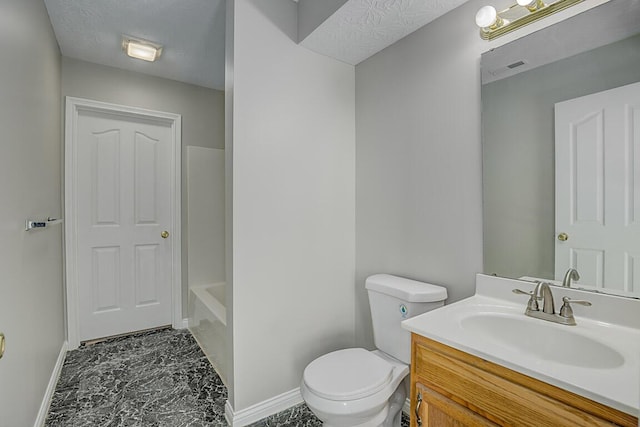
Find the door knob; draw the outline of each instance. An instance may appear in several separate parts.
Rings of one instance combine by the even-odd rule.
[[[563,233],[559,233],[557,237],[559,241],[567,241],[569,237],[567,233],[561,232]]]
[[[165,230],[161,232],[161,236],[164,240],[165,239],[169,237],[169,232]]]

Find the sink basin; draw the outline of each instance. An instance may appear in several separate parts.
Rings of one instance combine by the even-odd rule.
[[[569,326],[559,326],[540,320],[507,314],[487,313],[477,313],[460,319],[460,327],[464,330],[480,337],[490,340],[493,344],[521,351],[544,361],[551,361],[570,366],[577,366],[598,369],[609,369],[616,368],[624,364],[624,358],[620,353],[603,343],[575,332]]]
[[[447,346],[472,355],[635,416],[639,413],[640,391],[640,317],[640,300],[587,292],[570,288],[554,288],[557,302],[566,296],[572,299],[591,301],[592,307],[575,307],[577,325],[569,326],[525,316],[526,298],[511,291],[516,288],[526,291],[533,291],[536,284],[527,282],[478,274],[476,284],[476,293],[472,296],[403,321],[402,328]]]

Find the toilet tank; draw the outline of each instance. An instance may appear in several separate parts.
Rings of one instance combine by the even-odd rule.
[[[371,311],[374,340],[376,348],[393,357],[405,363],[410,364],[410,332],[401,328],[402,321],[442,306],[447,297],[447,291],[444,287],[386,274],[376,274],[367,278],[365,286],[368,292]]]

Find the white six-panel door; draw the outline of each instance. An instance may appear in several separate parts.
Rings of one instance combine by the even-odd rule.
[[[72,162],[66,162],[73,176],[72,193],[72,221],[68,221],[74,254],[71,291],[75,288],[77,323],[77,342],[166,325],[174,324],[175,289],[176,272],[175,251],[177,227],[175,223],[176,205],[175,120],[161,116],[156,118],[149,112],[144,114],[97,108],[76,108],[73,127]]]
[[[640,291],[640,82],[614,89],[555,104],[556,188],[556,279],[561,280],[568,267],[576,268],[581,274],[581,283],[625,291]]]

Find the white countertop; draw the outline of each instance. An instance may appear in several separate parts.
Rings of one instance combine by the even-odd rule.
[[[566,295],[574,299],[589,299],[597,309],[593,310],[594,318],[579,316],[578,312],[587,314],[590,307],[579,310],[575,307],[577,326],[567,326],[529,317],[524,315],[528,297],[512,294],[511,290],[516,287],[526,291],[533,289],[534,284],[521,281],[478,275],[476,295],[407,320],[402,323],[403,328],[468,353],[630,414],[638,417],[640,404],[640,328],[636,327],[640,315],[640,300],[635,300],[583,292],[571,289],[552,287],[557,311],[559,311],[561,297]],[[485,334],[467,328],[470,316],[488,316],[504,316],[505,320],[517,318],[518,324],[523,326],[523,335],[527,334],[526,328],[531,326],[540,330],[540,326],[549,327],[550,336],[561,336],[567,332],[591,341],[595,341],[620,354],[624,360],[619,363],[611,363],[612,367],[596,368],[590,367],[588,363],[560,361],[537,355],[517,344],[505,343],[504,339],[496,338],[500,331],[492,330]],[[562,343],[545,343],[555,345],[550,351],[562,352]],[[512,330],[514,325],[504,326]]]

